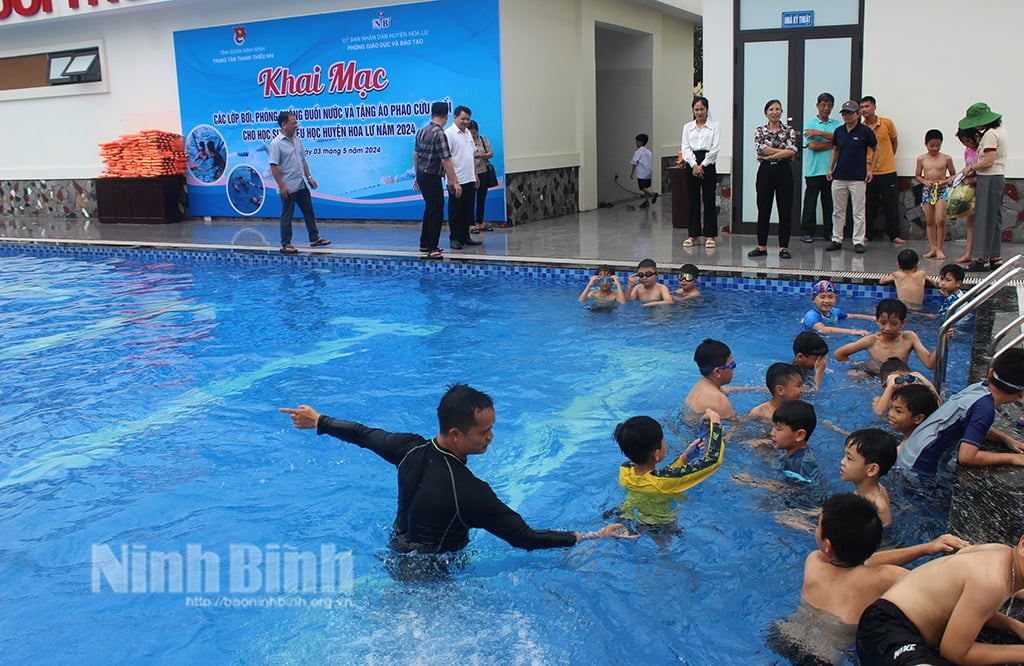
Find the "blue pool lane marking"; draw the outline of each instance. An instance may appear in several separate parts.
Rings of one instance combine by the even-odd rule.
[[[193,410],[206,411],[226,403],[229,399],[259,382],[284,372],[306,367],[314,367],[356,353],[351,348],[377,336],[388,335],[426,337],[442,332],[442,327],[346,317],[332,319],[329,323],[349,328],[354,335],[348,338],[319,343],[308,351],[274,360],[255,370],[215,382],[205,387],[189,390],[148,416],[88,434],[56,441],[59,449],[44,453],[33,460],[12,470],[0,483],[0,488],[33,482],[43,478],[53,478],[63,471],[85,467],[117,453],[123,441],[152,427],[166,426],[188,417]]]

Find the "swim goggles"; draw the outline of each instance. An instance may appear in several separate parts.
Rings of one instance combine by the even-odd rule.
[[[1024,386],[1016,385],[1005,380],[1000,377],[993,367],[992,374],[992,378],[996,380],[1005,386],[1014,391],[1020,392],[1024,390]]]
[[[814,283],[811,288],[812,297],[823,293],[836,293],[836,289],[835,284],[827,280],[821,280],[821,281]]]
[[[699,370],[702,374],[708,374],[716,370],[722,370],[735,369],[737,366],[735,359],[728,364],[719,366],[704,367],[700,367]]]
[[[683,273],[679,275],[681,281],[691,282],[696,280],[696,276],[690,273]]]
[[[912,375],[906,375],[904,376],[897,376],[894,381],[897,386],[905,384],[910,384],[918,382],[918,378]]]
[[[613,277],[603,276],[598,278],[598,282],[601,283],[608,283],[613,282]]]
[[[659,274],[655,271],[638,272],[636,274],[637,277],[642,278],[647,278],[656,276]]]

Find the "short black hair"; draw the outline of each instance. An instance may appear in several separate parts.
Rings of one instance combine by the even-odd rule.
[[[891,434],[878,428],[865,428],[853,432],[847,437],[845,445],[854,447],[867,463],[873,463],[879,465],[879,476],[884,476],[890,470],[897,460],[897,441]]]
[[[979,143],[980,139],[980,131],[976,128],[970,127],[972,128],[960,128],[956,133],[957,138],[962,141],[966,140],[974,143],[975,144]]]
[[[907,308],[905,304],[898,299],[890,298],[884,298],[876,305],[875,316],[877,318],[884,314],[895,315],[901,321],[905,321],[907,317]]]
[[[764,107],[764,112],[766,113],[772,104],[779,104],[781,108],[782,106],[781,100],[777,99],[772,99],[767,101]]]
[[[688,273],[693,275],[695,279],[699,277],[700,273],[698,268],[695,264],[688,263],[684,264],[680,267],[680,273],[683,274]]]
[[[805,430],[808,440],[816,427],[816,414],[813,406],[802,400],[793,401],[785,402],[776,409],[772,417],[773,423],[788,426],[795,431],[801,429]]]
[[[725,365],[732,353],[728,346],[724,343],[710,338],[707,338],[699,344],[694,353],[694,360],[703,376],[710,375],[714,368]]]
[[[902,359],[897,357],[890,357],[879,366],[879,379],[884,383],[890,374],[897,373],[910,373],[910,366]]]
[[[1011,348],[993,359],[992,368],[994,375],[990,383],[1006,393],[1018,393],[1024,390],[1024,349],[1018,348]]]
[[[288,121],[289,117],[295,116],[295,112],[286,110],[284,111],[280,111],[277,117],[277,122],[280,127],[283,127]]]
[[[907,248],[900,251],[897,256],[897,261],[900,268],[904,270],[909,270],[919,265],[919,255],[912,249]]]
[[[493,409],[493,400],[489,395],[461,383],[455,383],[450,385],[441,400],[437,409],[437,413],[440,433],[448,433],[453,427],[464,433],[476,425],[478,412]]]
[[[832,495],[825,501],[821,515],[821,537],[829,541],[836,557],[840,563],[853,566],[861,565],[877,551],[881,543],[883,531],[883,525],[876,506],[869,500],[852,493]]]
[[[867,95],[868,96],[864,96],[859,99],[859,103],[863,103],[863,102],[867,101],[877,106],[877,102],[876,100],[873,96]]]
[[[657,265],[654,260],[649,258],[645,258],[638,263],[637,271],[643,268],[652,268],[657,270]]]
[[[937,129],[931,129],[926,132],[925,137],[925,143],[935,140],[943,141],[943,135],[941,131]]]
[[[794,377],[798,378],[802,381],[803,376],[799,368],[793,364],[780,362],[774,363],[766,370],[766,384],[770,393],[774,396],[774,387],[785,384]]]
[[[962,283],[966,276],[963,268],[957,264],[953,263],[943,265],[938,274],[940,277],[951,276],[956,281]]]
[[[641,415],[632,417],[617,425],[614,430],[613,436],[625,456],[635,464],[644,464],[649,462],[653,453],[660,449],[664,435],[662,426],[654,419],[648,416]]]
[[[829,102],[833,104],[835,103],[835,99],[833,95],[827,92],[822,92],[817,97],[817,103],[825,102]]]
[[[431,108],[431,117],[438,117],[447,116],[449,111],[449,103],[442,101],[437,101],[432,103]]]
[[[453,117],[457,117],[463,112],[467,115],[472,116],[471,108],[461,105],[455,107],[453,111]]]
[[[612,275],[616,274],[614,270],[610,265],[599,265],[596,269],[596,273],[607,273]]]
[[[649,139],[648,135],[644,133],[639,133],[641,134],[636,135],[635,140],[639,142],[644,146],[648,143]]]
[[[808,356],[819,356],[826,355],[829,350],[828,345],[821,335],[813,331],[803,331],[796,336],[792,346],[794,355],[801,354]]]
[[[474,120],[470,120],[467,126],[469,130],[477,130],[479,129],[477,121]]]
[[[899,387],[893,393],[891,401],[900,400],[912,416],[922,415],[926,418],[938,409],[939,405],[938,400],[933,391],[928,387],[918,383],[911,383]]]

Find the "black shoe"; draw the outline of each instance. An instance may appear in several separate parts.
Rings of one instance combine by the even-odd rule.
[[[471,239],[465,239],[461,241],[462,245],[467,246],[477,246],[482,245],[481,241],[474,240],[470,238]]]
[[[779,253],[779,257],[782,259],[790,259],[793,257],[792,256],[788,249],[782,248],[784,249],[780,249]]]
[[[754,248],[754,249],[748,252],[747,256],[751,258],[762,257],[767,255],[767,250],[758,248]]]
[[[660,193],[655,192],[652,199],[651,203],[654,204],[657,202],[658,198],[660,195]]]
[[[864,245],[862,244],[855,244],[854,246],[854,250],[856,254],[861,254],[865,253],[866,249]]]
[[[452,240],[450,243],[450,248],[454,250],[459,250],[463,249],[463,243],[460,243],[462,242],[456,240]]]
[[[825,250],[828,252],[841,250],[843,245],[839,242],[834,241],[830,241],[826,247]]]
[[[643,203],[639,205],[639,208],[644,209],[648,208],[649,207],[649,203],[646,201],[643,202]]]

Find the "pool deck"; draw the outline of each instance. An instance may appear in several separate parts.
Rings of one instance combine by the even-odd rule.
[[[779,259],[776,238],[769,239],[769,256],[751,260],[745,254],[756,245],[754,235],[721,233],[716,248],[682,247],[688,232],[671,227],[669,203],[667,196],[650,209],[628,210],[624,202],[608,208],[549,219],[476,235],[483,245],[456,251],[447,248],[447,230],[442,230],[442,248],[448,261],[505,261],[575,266],[608,263],[622,270],[634,267],[639,259],[651,257],[660,265],[677,269],[682,263],[694,263],[703,270],[715,270],[725,273],[783,275],[797,277],[872,280],[896,270],[896,254],[905,246],[922,254],[928,250],[926,240],[912,240],[902,247],[880,239],[868,245],[865,254],[856,255],[849,241],[841,252],[825,252],[826,242],[819,237],[813,244],[802,243],[796,235],[791,243],[792,260]],[[277,221],[269,218],[193,220],[172,224],[105,224],[95,220],[74,220],[21,217],[0,219],[0,242],[38,242],[105,246],[268,251],[275,251],[280,243]],[[333,244],[316,252],[344,256],[388,256],[407,259],[419,257],[419,222],[346,222],[320,221],[321,235]],[[299,220],[294,226],[294,243],[301,252],[308,250],[304,227]],[[964,254],[964,241],[946,243],[948,257],[954,259]],[[922,259],[922,267],[933,276],[946,261]],[[1004,258],[1024,252],[1024,244],[1004,244]]]

